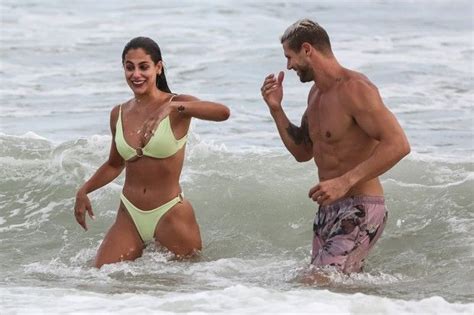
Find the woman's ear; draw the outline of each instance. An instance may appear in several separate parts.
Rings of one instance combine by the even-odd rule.
[[[157,74],[157,75],[161,75],[161,74],[163,70],[163,64],[161,60],[157,62],[155,66],[155,67]]]

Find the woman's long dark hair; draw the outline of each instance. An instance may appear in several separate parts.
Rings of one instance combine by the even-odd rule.
[[[162,60],[161,51],[157,43],[151,39],[147,37],[136,37],[129,41],[125,46],[122,53],[122,65],[124,62],[125,56],[130,49],[136,49],[140,48],[144,50],[151,58],[155,64]],[[170,93],[172,92],[168,86],[165,74],[164,64],[160,75],[157,75],[156,80],[156,85],[158,89],[164,92]]]

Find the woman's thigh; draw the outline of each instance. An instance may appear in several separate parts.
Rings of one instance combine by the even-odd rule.
[[[155,230],[155,240],[160,245],[165,247],[178,256],[186,256],[193,255],[197,250],[201,250],[202,244],[199,227],[196,220],[192,206],[186,199],[182,203],[178,203],[163,216],[158,223]]]
[[[144,245],[129,214],[123,208],[122,204],[117,213],[116,220],[107,233],[98,250],[94,265],[99,268],[103,265],[128,260],[134,260],[142,255]]]

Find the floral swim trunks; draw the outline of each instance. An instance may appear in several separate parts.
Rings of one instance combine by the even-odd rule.
[[[311,264],[318,266],[334,266],[339,270],[346,273],[361,271],[366,257],[382,233],[384,229],[387,217],[387,210],[385,206],[384,197],[380,196],[355,196],[339,200],[329,205],[320,206],[315,218],[313,228],[314,233]]]

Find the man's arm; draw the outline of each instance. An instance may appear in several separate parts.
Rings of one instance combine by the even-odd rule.
[[[382,174],[391,168],[405,156],[410,152],[410,146],[404,132],[393,114],[385,107],[376,87],[367,82],[360,80],[349,82],[345,90],[340,96],[343,103],[360,128],[371,137],[379,142],[376,146],[369,158],[359,164],[339,177],[324,181],[310,189],[309,196],[320,204],[327,204],[344,196],[351,188],[359,183],[367,181]]]
[[[410,152],[410,146],[405,134],[394,115],[390,112],[383,102],[376,87],[364,81],[357,81],[350,84],[350,107],[353,116],[358,125],[371,137],[379,141],[370,157],[345,174],[346,177],[349,181],[351,187],[359,183],[376,177],[384,173],[391,168]]]
[[[301,126],[299,127],[290,122],[283,110],[281,109],[277,111],[271,111],[271,114],[276,123],[279,134],[285,146],[298,162],[304,162],[309,160],[313,157],[312,150],[312,142],[309,136],[309,132],[306,111],[301,120]]]
[[[309,136],[307,117],[306,112],[303,116],[301,126],[298,127],[291,123],[283,110],[281,103],[283,96],[283,89],[282,84],[284,77],[284,72],[281,71],[277,78],[272,74],[266,77],[261,89],[262,95],[270,110],[270,112],[277,126],[278,131],[283,142],[288,151],[294,156],[297,161],[301,162],[310,160],[313,157],[312,152],[312,143]]]

